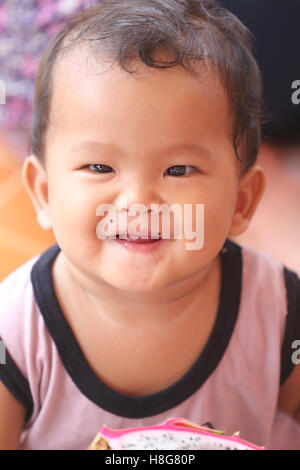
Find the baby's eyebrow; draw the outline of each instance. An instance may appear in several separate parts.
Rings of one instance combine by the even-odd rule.
[[[92,141],[82,141],[75,145],[69,150],[72,152],[74,152],[82,150],[89,148],[96,147],[94,148],[101,147],[115,147],[115,145],[113,144],[107,144],[102,142]]]
[[[156,154],[159,155],[169,155],[177,153],[196,153],[200,156],[205,157],[212,157],[212,153],[209,148],[199,144],[170,144],[172,145],[158,147],[153,149],[151,153],[154,155]],[[108,149],[112,149],[120,153],[125,154],[125,151],[113,143],[109,143],[94,141],[82,141],[72,147],[70,151],[73,153],[81,150],[90,149],[94,148],[96,150],[100,148],[110,150]]]

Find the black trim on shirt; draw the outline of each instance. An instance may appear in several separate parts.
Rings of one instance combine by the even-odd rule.
[[[288,378],[291,374],[296,364],[292,360],[292,356],[296,349],[292,347],[294,341],[296,340],[300,341],[300,280],[297,274],[284,266],[283,268],[287,302],[287,314],[285,327],[285,331],[281,354],[281,370],[280,385],[282,385]]]
[[[19,369],[10,355],[7,349],[5,349],[5,364],[0,364],[0,379],[13,396],[25,407],[26,411],[25,418],[25,422],[31,418],[33,411],[33,401],[28,380],[24,376]]]
[[[65,318],[55,293],[51,268],[54,260],[60,250],[59,245],[54,245],[45,252],[34,265],[31,272],[31,278],[36,300],[48,330],[56,346],[63,364],[74,383],[87,398],[106,411],[124,417],[138,419],[160,414],[178,405],[195,393],[204,383],[217,367],[223,356],[231,338],[237,320],[240,303],[242,280],[242,260],[241,247],[228,239],[224,243],[222,251],[222,278],[218,310],[214,326],[207,342],[198,358],[187,372],[177,381],[167,388],[155,393],[144,396],[130,396],[117,392],[104,383],[93,371],[85,358],[81,349],[70,327]]]

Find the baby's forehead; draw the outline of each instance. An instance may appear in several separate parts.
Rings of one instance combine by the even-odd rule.
[[[75,87],[78,93],[82,93],[88,85],[88,78],[96,75],[101,76],[103,81],[108,65],[104,58],[96,58],[90,46],[83,44],[76,44],[75,46],[59,52],[57,56],[51,72],[51,97],[49,115],[49,126],[55,123],[56,118],[60,111],[65,109],[64,98],[67,98],[69,90]]]
[[[232,153],[232,142],[233,126],[226,93],[216,76],[208,69],[203,68],[200,76],[193,76],[183,68],[178,66],[164,70],[154,69],[141,62],[132,63],[134,70],[140,65],[139,73],[132,75],[115,63],[97,57],[85,46],[63,54],[60,58],[55,71],[51,118],[47,133],[47,153],[54,154],[58,151],[65,156],[70,155],[75,147],[83,141],[106,143],[106,147],[93,145],[80,151],[78,158],[97,156],[113,158],[127,155],[128,161],[159,160],[170,159],[171,152],[163,150],[175,146],[183,148],[201,145],[200,158],[203,162],[206,154],[216,154],[225,147]],[[192,151],[183,150],[185,154],[192,155]]]
[[[98,72],[103,71],[105,64],[105,58],[101,60],[100,55],[96,58],[91,46],[81,43],[80,43],[66,49],[60,50],[57,56],[53,67],[52,74],[54,81],[59,80],[61,76],[66,80],[72,80],[78,75]]]
[[[51,100],[49,126],[57,129],[61,135],[65,128],[68,132],[72,125],[78,126],[80,116],[84,126],[92,119],[101,123],[104,119],[114,125],[123,117],[124,121],[120,125],[128,125],[127,115],[140,116],[140,120],[146,126],[157,127],[161,119],[163,129],[167,121],[170,128],[177,126],[178,132],[186,126],[186,121],[195,118],[191,124],[194,128],[198,119],[204,120],[203,113],[198,115],[197,102],[200,107],[205,107],[208,114],[216,113],[223,127],[232,135],[231,112],[227,95],[217,75],[208,67],[201,63],[198,68],[199,76],[194,76],[179,65],[165,69],[152,68],[136,58],[126,65],[135,73],[130,73],[106,55],[96,54],[86,45],[79,45],[62,54],[55,65],[53,80],[53,92]],[[136,129],[141,128],[136,117]],[[157,114],[157,121],[153,120],[153,114]]]
[[[52,74],[53,82],[53,96],[55,91],[56,85],[63,86],[66,90],[68,82],[78,83],[78,90],[84,88],[87,83],[89,78],[95,77],[100,79],[102,84],[105,80],[115,81],[124,78],[133,79],[137,86],[139,81],[151,76],[163,79],[167,75],[170,81],[175,74],[177,81],[180,74],[183,82],[196,86],[206,81],[213,82],[216,93],[222,94],[227,96],[227,92],[224,88],[217,69],[210,64],[209,61],[200,61],[194,62],[192,66],[195,73],[185,69],[180,65],[165,68],[151,67],[143,62],[137,57],[133,57],[127,60],[125,64],[120,64],[116,58],[109,56],[109,53],[101,49],[94,50],[90,44],[83,43],[79,43],[59,54],[55,63]],[[167,61],[173,59],[168,50],[157,51],[153,58],[160,60]]]

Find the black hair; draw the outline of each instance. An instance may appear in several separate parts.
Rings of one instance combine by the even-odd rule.
[[[80,44],[88,44],[94,53],[105,53],[113,65],[115,63],[132,75],[137,71],[128,68],[134,58],[153,68],[167,69],[176,66],[181,66],[189,73],[197,75],[196,65],[200,62],[207,64],[218,73],[224,88],[227,93],[234,118],[233,143],[236,156],[241,163],[242,173],[246,172],[256,161],[261,138],[262,81],[260,71],[251,51],[251,33],[232,13],[222,7],[214,0],[103,0],[98,3],[79,12],[70,19],[63,29],[51,39],[40,60],[35,86],[32,126],[29,139],[29,152],[34,154],[43,162],[45,151],[45,136],[49,121],[50,107],[53,89],[53,73],[58,57]],[[169,51],[170,60],[160,60],[154,57],[156,51]]]

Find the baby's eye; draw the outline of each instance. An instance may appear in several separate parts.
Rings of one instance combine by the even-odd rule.
[[[92,164],[85,166],[93,172],[98,173],[107,173],[111,171],[112,169],[111,167],[106,165],[100,164]]]
[[[169,172],[170,177],[171,176],[185,176],[186,174],[185,168],[191,169],[187,172],[190,173],[196,170],[196,168],[192,166],[186,165],[178,165],[176,166],[171,167],[166,171]]]

